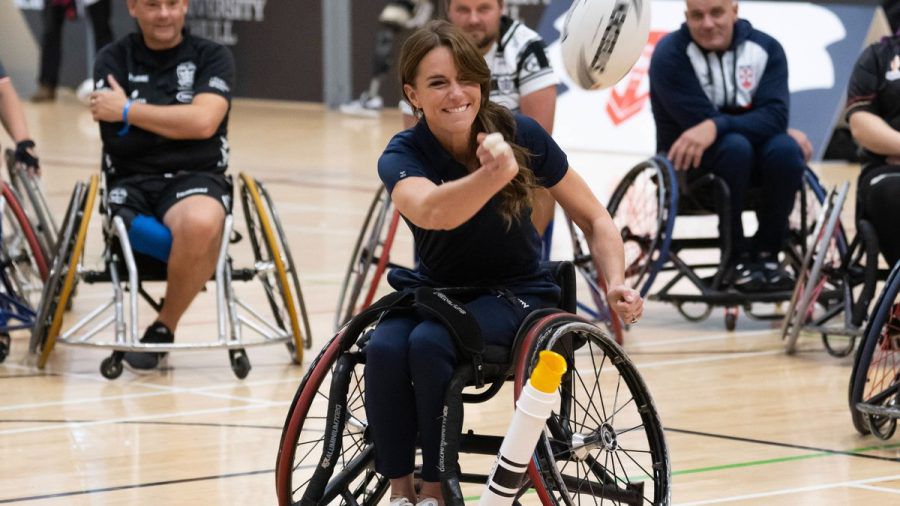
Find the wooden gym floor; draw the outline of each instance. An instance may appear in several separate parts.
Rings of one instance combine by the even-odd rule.
[[[26,356],[28,332],[13,335],[12,353],[0,367],[0,504],[71,505],[194,504],[275,505],[273,469],[282,422],[305,367],[292,365],[283,346],[249,349],[253,370],[245,381],[234,379],[225,351],[180,353],[170,356],[166,370],[139,375],[127,370],[112,382],[100,377],[98,365],[107,352],[57,346],[45,371],[36,370]],[[736,332],[725,332],[720,309],[702,324],[688,323],[670,306],[650,302],[642,322],[626,334],[626,347],[652,392],[665,427],[673,469],[673,501],[678,504],[900,504],[900,443],[859,436],[852,427],[846,401],[852,359],[828,357],[817,337],[805,337],[797,356],[785,356],[775,325],[740,316]],[[378,184],[374,163],[401,120],[396,112],[385,112],[380,120],[349,118],[313,105],[237,100],[230,119],[231,172],[246,171],[264,182],[272,193],[288,234],[312,320],[314,340],[307,364],[330,335],[339,286],[365,210]],[[29,123],[40,150],[47,194],[53,210],[61,216],[74,182],[97,172],[100,148],[97,129],[85,107],[65,93],[54,105],[26,105]],[[616,182],[640,157],[570,152],[570,159],[605,201]],[[203,292],[177,330],[178,340],[211,338],[215,331],[213,298]],[[502,433],[511,408],[509,396],[467,409],[466,426]],[[108,286],[80,286],[72,315],[84,314],[108,295]],[[828,184],[856,179],[857,167],[822,165],[815,168]],[[88,238],[87,263],[96,265],[101,245],[95,218]],[[237,263],[250,260],[246,240],[234,248]],[[410,241],[404,235],[394,251],[410,251]],[[146,305],[141,328],[153,319]],[[480,488],[471,486],[465,491],[474,500]],[[246,229],[239,216],[236,227]]]

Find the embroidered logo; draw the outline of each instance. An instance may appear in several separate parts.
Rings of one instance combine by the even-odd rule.
[[[128,193],[126,188],[122,187],[116,187],[111,189],[109,195],[109,201],[114,204],[119,205],[124,204],[127,198]]]
[[[890,64],[890,69],[886,72],[885,77],[888,81],[892,81],[900,79],[900,55],[895,55]]]
[[[741,88],[745,90],[750,90],[753,86],[755,82],[755,75],[752,66],[748,65],[740,65],[738,72],[738,77],[740,84]]]
[[[192,88],[194,83],[194,77],[196,69],[196,65],[192,62],[183,62],[176,67],[176,74],[178,82],[178,88],[182,90]]]

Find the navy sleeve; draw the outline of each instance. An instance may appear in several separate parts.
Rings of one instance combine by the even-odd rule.
[[[222,96],[230,102],[235,70],[233,55],[225,46],[215,44],[206,49],[206,53],[203,64],[198,70],[195,82],[195,95],[203,93],[213,93]]]
[[[411,141],[412,130],[408,130],[399,133],[393,137],[378,160],[378,173],[381,180],[390,194],[398,182],[408,177],[427,177],[424,167]]]
[[[529,165],[537,178],[540,185],[549,188],[558,183],[565,175],[569,167],[567,156],[549,134],[533,119],[524,115],[516,114],[517,126],[516,143],[530,151]]]
[[[733,132],[742,134],[753,144],[758,144],[775,135],[786,132],[788,125],[789,97],[787,60],[782,46],[775,40],[768,36],[764,46],[768,54],[768,60],[761,80],[753,99],[753,105],[751,111],[738,115],[722,114],[714,120],[717,127],[717,135]]]
[[[694,72],[685,48],[676,42],[677,31],[668,35],[659,42],[652,56],[649,69],[650,91],[655,101],[663,110],[656,113],[663,114],[675,122],[680,130],[679,134],[703,121],[720,115],[718,110],[705,94]]]
[[[845,114],[847,121],[854,112],[864,111],[881,116],[878,110],[876,98],[880,83],[880,75],[876,51],[876,45],[871,45],[861,54],[856,63],[849,83]]]

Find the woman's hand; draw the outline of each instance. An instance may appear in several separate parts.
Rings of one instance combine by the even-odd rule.
[[[481,165],[480,170],[485,171],[493,176],[500,178],[507,182],[511,180],[517,175],[519,168],[516,161],[511,147],[503,139],[502,134],[496,133],[488,134],[484,133],[476,134],[479,145],[476,154]]]
[[[607,293],[607,300],[611,308],[621,319],[626,324],[636,324],[641,317],[643,312],[643,301],[639,292],[622,284],[611,286]]]

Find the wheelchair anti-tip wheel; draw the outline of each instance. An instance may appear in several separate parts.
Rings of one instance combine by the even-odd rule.
[[[623,343],[623,324],[616,314],[610,308],[606,298],[607,286],[604,277],[598,272],[594,263],[588,246],[583,234],[573,221],[567,217],[568,225],[573,247],[573,263],[587,286],[594,307],[590,307],[582,302],[578,302],[578,309],[589,314],[592,320],[601,322],[619,344]]]
[[[392,206],[389,194],[384,187],[380,187],[370,205],[353,250],[353,254],[341,287],[335,319],[335,331],[357,313],[370,305],[375,299],[380,281],[388,267],[395,267],[390,261],[390,253],[399,223],[400,215]]]
[[[271,200],[263,186],[245,173],[241,173],[241,193],[243,209],[256,265],[259,270],[258,276],[263,285],[268,302],[279,326],[293,335],[292,345],[287,347],[292,353],[294,361],[299,365],[303,360],[303,349],[311,347],[309,321],[303,301],[297,270],[289,251],[287,241]],[[236,374],[243,371],[243,365],[234,369]]]
[[[657,274],[667,258],[675,219],[677,200],[677,187],[671,166],[663,157],[654,157],[633,167],[614,190],[607,209],[621,233],[625,251],[625,283],[646,296]]]
[[[48,276],[49,270],[48,263],[36,234],[16,195],[6,183],[0,182],[2,189],[2,235],[3,256],[6,264],[5,268],[16,290],[17,294],[33,308],[37,306],[42,287]]]
[[[539,350],[551,349],[566,358],[568,368],[560,386],[560,405],[554,410],[538,443],[534,458],[527,473],[543,504],[580,504],[584,501],[617,504],[670,504],[671,469],[662,425],[648,390],[637,370],[624,351],[595,326],[574,315],[557,313],[545,317],[534,325],[522,342],[515,360],[515,393],[518,398],[537,361]]]
[[[312,504],[350,504],[375,505],[387,492],[390,484],[388,479],[374,472],[374,447],[367,437],[367,421],[364,403],[365,396],[363,338],[357,342],[342,333],[332,338],[309,367],[294,397],[283,431],[276,464],[276,484],[279,504],[283,506],[298,504],[305,500]],[[329,481],[330,473],[323,473],[318,469],[338,467],[335,477]],[[337,450],[332,454],[323,451],[327,443]]]
[[[38,368],[43,369],[54,346],[61,327],[66,306],[74,286],[79,261],[85,245],[85,241],[99,184],[99,177],[93,174],[86,188],[83,182],[76,183],[64,220],[62,231],[47,283],[45,284],[32,333],[30,345],[32,352],[40,352],[37,364]]]
[[[890,274],[867,325],[862,342],[857,352],[850,380],[849,406],[854,427],[861,435],[871,433],[881,439],[889,439],[895,432],[900,411],[900,262],[898,262]]]

